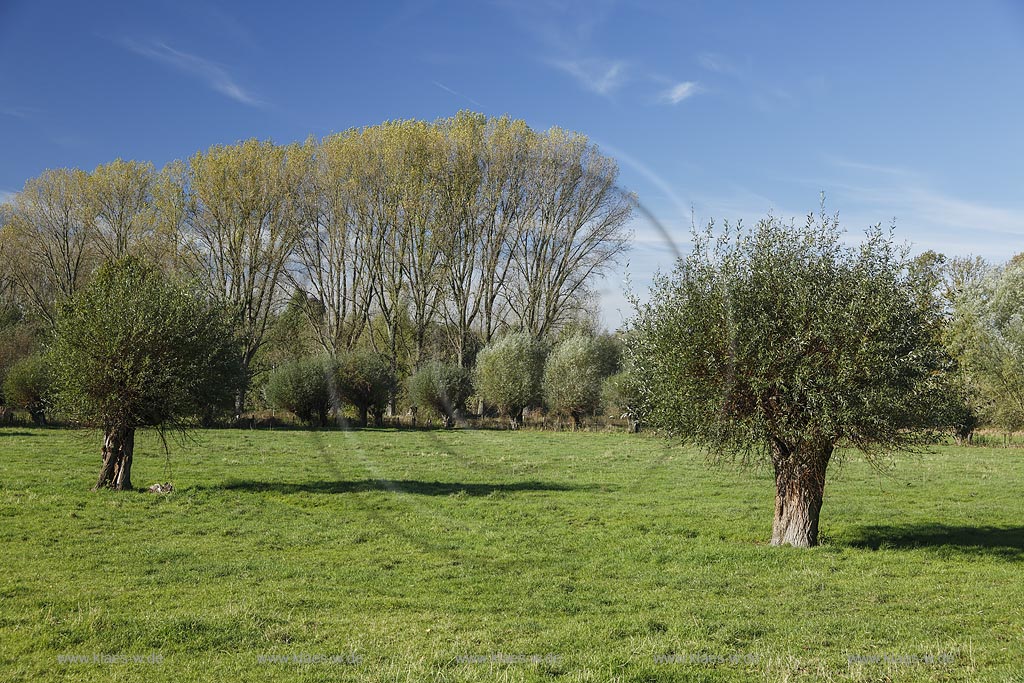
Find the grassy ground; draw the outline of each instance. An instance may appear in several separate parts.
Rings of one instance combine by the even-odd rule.
[[[0,680],[60,680],[671,681],[1023,681],[1024,666],[1024,450],[944,447],[932,454],[899,459],[885,476],[854,460],[831,471],[822,521],[824,546],[809,551],[767,548],[773,494],[768,472],[706,467],[700,455],[650,437],[603,433],[208,431],[171,454],[174,494],[88,492],[100,464],[96,433],[0,428]],[[137,450],[134,483],[144,486],[169,478],[155,438],[146,434]]]

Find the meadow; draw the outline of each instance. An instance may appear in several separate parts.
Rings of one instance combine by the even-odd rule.
[[[210,430],[197,432],[165,457],[154,433],[141,434],[132,473],[137,488],[172,479],[173,493],[91,491],[100,463],[97,432],[17,427],[0,429],[0,680],[251,681],[1024,681],[1024,449],[941,446],[925,454],[899,456],[882,472],[855,457],[831,469],[822,516],[822,546],[808,550],[768,547],[774,493],[769,469],[708,465],[702,454],[647,435],[600,432]]]

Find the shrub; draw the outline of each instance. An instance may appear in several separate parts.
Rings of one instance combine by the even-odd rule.
[[[524,408],[540,403],[542,395],[541,386],[545,354],[543,345],[526,333],[512,333],[485,347],[478,356],[476,370],[476,385],[482,399],[496,407],[503,417],[508,418],[513,429],[519,428]]]
[[[543,390],[545,401],[549,409],[556,414],[569,417],[574,428],[579,426],[583,416],[594,413],[600,405],[602,382],[602,347],[592,336],[578,335],[568,338],[557,344],[545,363],[543,377]]]
[[[639,383],[634,373],[629,370],[624,370],[605,378],[602,387],[602,403],[606,409],[619,417],[628,421],[630,432],[638,433],[641,428],[643,410]]]
[[[334,372],[335,387],[339,397],[350,404],[357,410],[359,426],[366,426],[368,422],[368,415],[372,413],[376,426],[382,426],[384,411],[396,387],[396,379],[385,356],[371,351],[359,350],[346,353],[338,358]]]
[[[448,364],[438,361],[432,361],[425,364],[408,379],[409,402],[417,409],[428,409],[443,419],[446,428],[451,428],[462,413],[466,402],[472,392],[471,374],[469,370],[458,365]]]
[[[46,425],[46,413],[51,393],[52,379],[47,357],[37,354],[20,359],[10,367],[3,385],[4,399],[9,406],[26,410],[35,424]]]
[[[273,407],[290,411],[304,422],[321,426],[326,426],[334,402],[330,386],[331,376],[334,371],[334,363],[326,358],[306,358],[285,363],[274,370],[269,376],[265,390],[267,400]]]
[[[618,373],[622,368],[624,351],[622,339],[617,334],[602,333],[593,336],[592,341],[595,347],[596,360],[600,376],[606,378]]]
[[[25,319],[21,311],[13,305],[0,303],[0,414],[3,414],[3,407],[10,404],[4,398],[3,386],[8,373],[13,365],[23,358],[30,356],[39,345],[37,341],[39,334],[35,325]]]

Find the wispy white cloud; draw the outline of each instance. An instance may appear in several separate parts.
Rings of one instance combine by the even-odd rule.
[[[847,185],[841,188],[846,194],[887,209],[899,224],[906,224],[918,228],[941,228],[970,233],[992,233],[1024,237],[1024,208],[1011,208],[994,206],[944,194],[931,188],[910,186],[860,187]]]
[[[1024,205],[994,204],[941,191],[924,173],[905,167],[857,161],[832,157],[826,160],[837,172],[837,177],[825,182],[818,180],[812,184],[825,188],[835,204],[843,211],[844,223],[851,226],[862,226],[894,220],[898,233],[909,239],[915,249],[931,248],[951,255],[974,254],[997,260],[1004,259],[1020,250],[1024,233]],[[843,208],[853,206],[852,212]],[[808,184],[812,181],[799,181]]]
[[[482,103],[437,81],[432,81],[433,85],[453,95],[469,102],[478,107],[482,108],[486,107]]]
[[[597,34],[608,21],[616,5],[616,0],[536,0],[528,3],[517,0],[495,0],[495,4],[507,10],[509,23],[520,27],[536,46],[529,49],[546,65],[553,67],[575,79],[585,90],[604,96],[609,96],[630,80],[629,66],[625,60],[611,58],[597,39]]]
[[[142,56],[198,78],[213,90],[240,103],[252,106],[262,106],[262,102],[236,82],[223,66],[199,56],[180,51],[160,41],[140,42],[124,38],[120,43],[128,49]]]
[[[654,168],[643,162],[623,149],[606,140],[595,140],[601,149],[610,155],[620,163],[630,168],[640,175],[660,193],[660,199],[669,201],[669,215],[660,215],[656,220],[661,223],[670,223],[674,221],[684,220],[691,212],[692,206],[679,195],[671,181]],[[645,202],[653,198],[642,198],[638,200],[650,215],[655,215],[664,212],[659,212],[660,203],[652,201],[649,205]],[[660,234],[660,227],[651,224],[649,228],[656,228],[654,232]]]
[[[732,63],[729,59],[722,55],[711,52],[705,52],[698,55],[698,63],[704,68],[710,71],[722,74],[735,75],[739,73],[739,68]]]
[[[700,88],[698,83],[691,81],[684,81],[676,84],[662,92],[659,97],[659,101],[675,105],[698,93]]]
[[[627,64],[621,60],[611,61],[596,59],[583,59],[581,60],[551,60],[551,65],[563,71],[576,79],[579,84],[586,89],[603,96],[609,96],[627,81]]]
[[[776,77],[759,74],[755,65],[748,59],[738,62],[733,58],[714,52],[703,52],[696,56],[698,64],[704,69],[717,75],[708,79],[721,84],[726,88],[738,88],[744,91],[753,107],[763,113],[773,113],[790,109],[798,105],[810,93],[819,96],[828,85],[823,77],[809,76],[794,82],[787,82],[784,87],[775,83]]]

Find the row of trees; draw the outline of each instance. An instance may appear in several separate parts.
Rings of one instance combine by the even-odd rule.
[[[103,433],[102,464],[96,488],[130,489],[136,429],[152,425],[162,433],[187,427],[230,406],[237,387],[245,379],[232,312],[146,260],[127,255],[102,267],[88,285],[57,307],[53,333],[44,353],[27,357],[15,365],[4,384],[10,396],[31,395],[26,406],[34,416],[52,407],[75,423],[101,428]],[[575,420],[597,409],[602,378],[617,369],[620,349],[614,336],[568,335],[548,353],[545,345],[524,331],[507,335],[481,352],[477,375],[484,394],[517,426],[524,408],[545,399],[552,410]],[[324,424],[331,414],[351,405],[363,426],[371,414],[379,425],[390,395],[394,394],[396,379],[384,355],[364,349],[286,363],[275,370],[265,392],[272,403],[287,408],[304,420]],[[435,412],[450,426],[460,417],[472,389],[469,370],[455,363],[425,362],[409,381],[409,400],[415,409]]]
[[[950,428],[966,440],[976,425],[990,422],[1011,430],[1020,424],[1023,260],[990,269],[979,261],[952,260],[928,252],[914,260],[881,229],[870,229],[861,245],[849,246],[835,218],[821,213],[800,226],[769,217],[751,231],[741,227],[695,234],[693,251],[668,275],[657,278],[650,301],[641,303],[620,348],[614,338],[563,332],[554,344],[525,330],[501,335],[478,352],[472,372],[463,362],[423,361],[406,382],[409,406],[439,414],[449,426],[458,419],[471,393],[483,398],[516,426],[526,408],[542,406],[577,423],[611,393],[634,424],[643,420],[673,436],[705,447],[711,455],[769,460],[775,472],[776,496],[772,543],[804,546],[816,544],[827,466],[849,446],[873,458],[890,451],[911,448]],[[32,394],[33,377],[45,375],[52,384],[52,399],[69,417],[104,429],[103,464],[97,487],[129,488],[135,429],[141,426],[176,427],[223,407],[248,376],[236,308],[209,295],[202,283],[185,284],[150,261],[127,255],[100,268],[92,282],[56,306],[52,337],[43,363],[22,361],[3,383],[10,393]],[[386,352],[355,348],[281,365],[267,388],[267,398],[305,419],[322,422],[348,404],[364,425],[371,414],[379,421],[400,383]],[[294,305],[274,324],[287,323]]]
[[[238,415],[259,372],[278,364],[264,395],[312,422],[351,406],[361,424],[396,409],[400,392],[414,411],[432,411],[451,426],[475,395],[517,426],[526,408],[543,407],[577,423],[611,395],[634,426],[642,421],[718,455],[769,461],[776,477],[773,544],[815,545],[828,464],[851,446],[870,456],[910,448],[950,428],[965,442],[979,424],[1014,430],[1024,424],[1024,264],[1018,258],[1000,267],[928,253],[914,259],[881,229],[872,229],[857,247],[847,243],[836,218],[822,213],[799,226],[770,217],[751,229],[709,226],[671,274],[659,278],[625,334],[625,358],[603,337],[570,333],[593,279],[623,254],[632,198],[615,189],[616,165],[580,136],[555,129],[539,135],[520,122],[464,114],[434,123],[395,122],[285,147],[253,141],[213,149],[156,173],[149,165],[119,161],[91,172],[54,171],[32,181],[0,213],[3,391],[41,421],[50,403],[74,420],[104,429],[103,464],[97,487],[129,488],[135,428],[153,425],[163,430],[213,418],[232,401]]]
[[[0,300],[42,338],[57,324],[58,310],[92,280],[101,265],[131,255],[145,258],[165,272],[197,285],[200,296],[232,313],[244,381],[237,386],[235,413],[244,411],[251,382],[278,360],[266,348],[279,321],[289,310],[300,321],[308,351],[334,356],[362,350],[384,356],[392,374],[403,379],[432,358],[471,368],[477,351],[507,330],[523,330],[538,340],[549,339],[588,305],[591,284],[625,252],[633,197],[617,189],[617,166],[582,135],[555,128],[541,134],[520,121],[465,112],[436,122],[396,121],[284,146],[255,140],[212,148],[157,171],[151,164],[119,160],[90,171],[59,169],[31,180],[0,211]]]
[[[436,359],[422,364],[406,381],[405,402],[415,421],[424,416],[440,418],[445,427],[452,427],[469,413],[468,403],[474,396],[507,420],[511,428],[518,429],[528,408],[543,408],[553,416],[570,421],[574,428],[603,408],[619,412],[628,411],[629,402],[620,382],[621,340],[613,335],[598,335],[579,332],[568,334],[552,346],[522,331],[505,335],[480,351],[474,370]],[[370,414],[380,425],[388,397],[394,393],[398,383],[381,355],[359,350],[338,355],[303,358],[281,365],[270,376],[265,392],[271,406],[289,411],[307,423],[323,426],[351,405],[359,425],[366,425]]]

